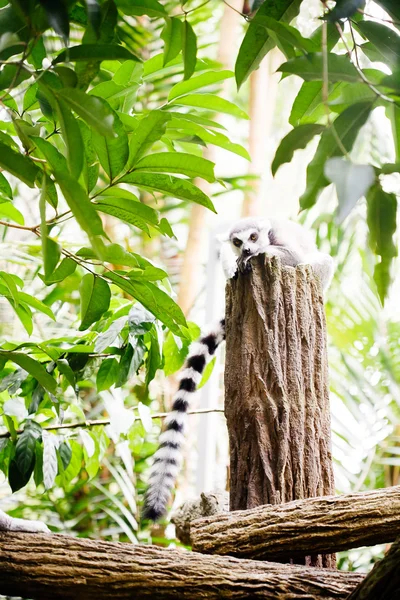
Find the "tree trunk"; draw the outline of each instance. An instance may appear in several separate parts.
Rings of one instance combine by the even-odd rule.
[[[291,557],[298,558],[307,554],[332,553],[353,548],[392,542],[400,535],[400,485],[392,488],[329,497],[300,500],[276,506],[267,505],[246,511],[222,512],[186,523],[186,533],[190,530],[189,539],[194,551],[210,554],[229,555],[247,559],[270,560],[287,560]],[[218,507],[211,505],[211,510],[221,507],[221,502]]]
[[[303,600],[308,597],[317,600],[344,600],[362,579],[363,575],[296,566],[241,560],[235,558],[206,556],[181,550],[164,549],[153,546],[141,546],[84,539],[58,535],[0,533],[0,594],[43,600],[73,600],[132,599],[139,600],[143,598],[203,600],[259,598],[269,600]]]
[[[387,555],[375,565],[373,569],[354,591],[349,596],[348,600],[395,600],[400,598],[400,537],[395,544],[393,544]]]
[[[331,455],[331,441],[325,316],[321,289],[310,268],[305,266],[295,268],[281,267],[280,261],[261,255],[252,260],[252,271],[228,282],[226,300],[226,335],[225,408],[230,444],[230,509],[234,511],[252,508],[264,504],[278,504],[297,499],[334,494],[334,482]],[[329,567],[334,566],[334,557],[304,557],[305,564]]]

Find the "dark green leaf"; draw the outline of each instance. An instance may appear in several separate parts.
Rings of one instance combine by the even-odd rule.
[[[51,285],[55,283],[58,283],[62,281],[67,277],[72,274],[73,274],[76,269],[77,265],[76,261],[66,256],[61,262],[59,266],[54,270],[49,278],[43,278],[44,283],[47,285]]]
[[[215,182],[214,167],[214,163],[208,160],[191,154],[176,152],[163,152],[149,155],[143,158],[136,164],[135,171],[150,172],[179,173],[193,178],[200,177],[209,182]]]
[[[251,73],[258,68],[262,60],[272,47],[276,44],[269,36],[267,31],[263,25],[259,25],[258,20],[262,17],[266,16],[287,23],[297,16],[302,0],[265,0],[259,9],[256,15],[251,21],[240,47],[236,62],[235,69],[236,80],[238,88],[244,83]]]
[[[48,227],[46,221],[46,185],[47,177],[44,173],[42,180],[42,189],[39,203],[41,222],[41,240],[45,279],[47,279],[53,272],[59,260],[61,252],[61,248],[55,241],[48,237]]]
[[[8,475],[9,479],[9,483],[13,493],[19,490],[25,486],[29,481],[33,471],[35,462],[33,461],[31,466],[31,470],[29,470],[26,474],[22,474],[19,469],[17,463],[15,459],[10,462]]]
[[[215,212],[215,209],[209,197],[199,188],[189,181],[184,179],[168,175],[138,172],[134,172],[122,177],[121,182],[129,183],[150,192],[159,192],[167,196],[197,203],[206,207]]]
[[[16,448],[15,460],[19,470],[22,475],[27,476],[27,474],[33,472],[35,457],[35,450],[36,440],[41,436],[41,426],[32,421],[28,421],[23,432],[20,436],[17,443]]]
[[[75,388],[76,382],[74,373],[71,368],[67,360],[63,358],[64,359],[58,359],[57,362],[57,367],[60,373],[66,378],[68,382],[72,387],[75,391]]]
[[[60,445],[58,449],[58,452],[61,459],[64,470],[66,470],[68,467],[71,461],[72,455],[72,450],[68,442],[63,441]]]
[[[161,37],[164,42],[163,64],[164,66],[178,55],[182,48],[182,22],[177,18],[173,17],[165,19],[165,25],[161,33]]]
[[[196,64],[197,46],[197,39],[193,29],[189,22],[185,19],[183,23],[182,30],[182,51],[184,66],[184,79],[188,80],[194,72]]]
[[[140,61],[140,59],[126,48],[122,46],[114,44],[92,44],[86,43],[63,50],[54,60],[52,64],[57,64],[63,62],[88,61],[91,60],[101,61],[106,60],[129,60]]]
[[[307,81],[323,80],[323,57],[322,53],[312,53],[307,55],[291,59],[279,67],[277,70],[284,73],[297,75]],[[328,53],[328,80],[331,82],[345,81],[352,82],[358,82],[362,81],[360,76],[356,69],[350,62],[347,55],[339,55],[332,53]]]
[[[89,95],[80,90],[72,88],[69,88],[64,90],[60,90],[59,94],[80,117],[91,127],[101,135],[115,137],[114,126],[114,113],[105,100],[92,95]]]
[[[277,37],[279,41],[286,43],[295,48],[297,48],[306,52],[314,52],[320,49],[319,45],[311,39],[304,38],[296,28],[268,16],[259,15],[257,18],[257,24],[260,26],[264,26],[269,32],[273,32]]]
[[[119,365],[118,361],[114,358],[108,358],[103,360],[98,371],[96,379],[96,386],[98,392],[109,389],[115,382],[117,378],[119,370]]]
[[[97,36],[99,36],[101,25],[101,13],[100,6],[98,0],[85,0],[87,8],[88,19],[92,26]]]
[[[83,278],[80,285],[81,311],[81,324],[79,328],[81,331],[86,329],[93,323],[99,320],[102,315],[108,310],[110,302],[111,294],[109,286],[104,280],[88,272]]]
[[[286,135],[282,140],[276,152],[271,168],[272,174],[275,175],[279,167],[283,164],[291,161],[295,150],[305,148],[314,137],[322,132],[326,128],[322,125],[314,124],[304,124],[306,125],[301,125],[295,128]]]
[[[17,352],[8,352],[0,349],[0,356],[4,357],[18,365],[33,376],[45,389],[53,394],[56,392],[56,381],[39,362],[33,359],[29,356],[25,354]]]
[[[83,166],[84,154],[84,150],[82,138],[79,126],[69,107],[62,98],[57,98],[57,108],[58,118],[60,123],[62,135],[66,145],[67,151],[67,160],[71,174],[75,179],[79,179]]]
[[[380,256],[380,261],[375,268],[374,277],[378,291],[382,304],[386,298],[391,279],[390,274],[390,269],[393,258],[397,255],[397,248],[393,238],[396,231],[397,200],[395,195],[384,192],[379,184],[371,188],[367,196],[367,219],[369,230],[369,243],[372,250],[376,255]]]
[[[150,282],[142,282],[129,280],[115,273],[108,272],[105,276],[118,286],[136,299],[155,316],[175,333],[182,335],[179,326],[186,327],[186,321],[181,309],[166,293]]]
[[[371,103],[359,103],[353,105],[348,108],[334,121],[333,125],[335,129],[336,136],[331,127],[324,132],[319,143],[315,156],[307,168],[307,186],[305,192],[300,199],[300,205],[303,210],[314,205],[321,190],[329,184],[324,174],[324,167],[327,160],[333,156],[340,156],[342,152],[338,145],[336,135],[348,153],[353,146],[360,128],[364,125],[368,118],[373,106]]]
[[[106,137],[93,131],[92,137],[93,145],[99,158],[100,163],[112,182],[121,172],[124,168],[128,159],[129,153],[129,149],[128,136],[117,114],[113,112],[114,116],[114,121],[113,130],[117,137]]]
[[[164,135],[167,121],[171,118],[171,114],[157,110],[153,110],[140,121],[138,126],[131,137],[129,147],[129,160],[126,168],[129,169],[137,162],[139,158],[149,150],[153,144],[157,141]]]
[[[69,43],[68,42],[69,36],[69,19],[67,7],[63,0],[59,0],[55,3],[54,0],[39,0],[46,12],[48,20],[50,25],[64,40],[65,44]]]
[[[397,66],[400,62],[400,35],[394,30],[381,23],[370,21],[360,21],[356,24],[356,28],[373,44],[376,49],[382,56],[381,61],[386,63],[390,66]]]
[[[28,79],[31,77],[31,73],[23,66],[21,67],[17,65],[11,64],[5,64],[0,72],[0,90],[10,90],[15,88],[20,85],[23,81]]]
[[[8,181],[5,176],[1,172],[0,175],[0,192],[2,195],[7,197],[11,199],[13,198],[13,195],[11,187]]]
[[[158,225],[158,215],[156,211],[150,207],[137,201],[121,197],[109,197],[99,199],[94,206],[99,211],[116,217],[139,228],[149,234],[148,224],[156,226]]]
[[[35,181],[40,171],[33,161],[27,157],[14,150],[2,142],[0,142],[0,167],[6,171],[7,171],[22,181],[27,185],[32,188],[34,187]]]

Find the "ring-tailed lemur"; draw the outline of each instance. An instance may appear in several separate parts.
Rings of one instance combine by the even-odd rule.
[[[225,321],[221,320],[217,325],[201,336],[199,340],[192,345],[184,368],[180,375],[179,389],[174,395],[172,410],[165,421],[165,428],[160,437],[160,445],[154,456],[154,461],[150,474],[142,511],[143,518],[155,521],[164,515],[182,462],[181,448],[184,441],[184,429],[191,400],[202,377],[203,370],[221,342],[225,339]],[[222,243],[220,255],[223,269],[227,279],[234,277],[239,270],[244,271],[250,266],[249,260],[254,256],[264,253],[270,256],[278,256],[284,265],[294,267],[300,264],[310,264],[320,279],[324,290],[329,286],[333,273],[333,260],[329,255],[318,251],[310,233],[298,224],[290,221],[279,221],[274,219],[262,220],[249,218],[238,221],[225,236],[219,237]]]

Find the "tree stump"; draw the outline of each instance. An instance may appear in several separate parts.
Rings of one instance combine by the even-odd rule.
[[[250,509],[263,504],[279,504],[299,499],[334,494],[334,481],[331,454],[331,443],[326,328],[322,290],[310,267],[305,265],[294,268],[282,266],[279,260],[261,255],[252,260],[252,270],[228,282],[226,292],[226,335],[225,408],[230,444],[230,510]],[[314,566],[335,567],[334,555],[312,556],[294,562]]]

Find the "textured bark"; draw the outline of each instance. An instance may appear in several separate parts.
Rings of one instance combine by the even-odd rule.
[[[179,550],[164,549],[153,546],[138,546],[74,538],[67,536],[51,535],[7,534],[1,533],[0,538],[0,594],[43,600],[100,600],[104,598],[140,600],[144,598],[197,600],[258,598],[272,600],[344,600],[363,578],[358,574],[316,569],[298,566],[240,560],[235,558],[206,556]]]
[[[358,547],[393,542],[400,534],[400,485],[396,487],[344,495],[295,501],[277,506],[263,506],[247,511],[223,512],[216,515],[194,520],[190,527],[190,539],[194,551],[210,554],[229,555],[248,559],[269,560],[287,560],[291,557],[297,558],[308,554],[331,553]]]
[[[252,272],[241,275],[227,284],[226,317],[225,410],[230,442],[230,510],[250,509],[263,504],[278,504],[304,498],[334,494],[334,483],[331,454],[331,441],[325,316],[321,289],[310,268],[304,265],[295,269],[281,266],[279,261],[261,255],[252,260]],[[306,564],[330,567],[334,566],[334,557],[305,557]]]
[[[391,548],[386,556],[374,566],[372,570],[367,576],[350,595],[348,600],[395,600],[400,598],[400,538]]]

